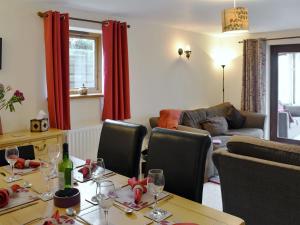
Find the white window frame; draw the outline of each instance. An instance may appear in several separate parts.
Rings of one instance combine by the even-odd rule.
[[[79,38],[95,40],[95,52],[97,53],[95,59],[95,84],[96,88],[90,88],[88,89],[88,93],[93,94],[98,93],[102,93],[102,37],[100,33],[94,33],[79,31],[74,30],[70,30],[70,38]],[[76,88],[74,89],[70,89],[70,95],[78,94],[78,89]]]

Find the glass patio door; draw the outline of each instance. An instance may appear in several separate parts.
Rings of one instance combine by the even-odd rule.
[[[300,45],[277,45],[271,46],[271,94],[270,98],[271,108],[270,129],[271,139],[283,142],[300,143]]]

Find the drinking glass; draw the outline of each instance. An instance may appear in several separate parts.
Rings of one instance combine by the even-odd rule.
[[[154,198],[155,202],[153,206],[153,210],[151,212],[151,216],[156,220],[162,217],[164,212],[164,210],[158,209],[157,206],[157,201],[159,196],[162,192],[164,188],[165,182],[163,171],[162,169],[150,169],[148,173],[147,184],[149,192],[154,196]]]
[[[101,182],[101,180],[105,172],[105,168],[104,159],[102,158],[97,158],[97,161],[92,161],[90,170],[91,176],[91,177],[96,183],[96,192],[95,196],[92,197],[92,201],[97,202],[97,197],[99,186],[99,185]]]
[[[12,146],[5,149],[5,157],[6,161],[10,164],[12,171],[12,172],[11,176],[7,178],[7,181],[10,182],[14,181],[19,179],[19,176],[14,174],[14,165],[16,162],[19,156],[19,151],[17,147],[16,146]]]
[[[102,181],[99,185],[99,192],[97,195],[97,200],[100,207],[104,212],[105,220],[105,224],[108,225],[108,212],[111,207],[112,207],[116,197],[117,196],[116,193],[115,187],[112,181],[106,180],[104,181]]]
[[[47,191],[41,194],[41,199],[45,201],[49,200],[53,198],[53,194],[50,189],[50,179],[52,175],[52,168],[53,170],[52,164],[44,161],[41,161],[41,163],[40,170],[42,175],[45,180],[47,187]]]
[[[59,144],[52,144],[48,146],[48,151],[49,161],[51,162],[52,166],[51,177],[56,177],[57,175],[57,163],[60,156],[61,151],[60,146]]]

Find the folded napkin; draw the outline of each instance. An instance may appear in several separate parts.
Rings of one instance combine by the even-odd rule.
[[[62,225],[73,224],[76,222],[71,218],[67,216],[61,215],[60,215],[58,210],[56,210],[54,214],[53,214],[51,218],[46,219],[43,224],[44,225]]]
[[[9,203],[9,199],[14,193],[18,192],[19,188],[20,190],[21,188],[19,185],[15,184],[10,187],[11,188],[6,189],[2,188],[0,190],[0,208],[4,207]]]
[[[36,168],[40,166],[40,162],[39,162],[32,160],[26,160],[22,158],[18,158],[14,166],[14,167],[18,169],[31,168]]]
[[[91,168],[91,161],[90,159],[86,159],[85,165],[80,169],[79,168],[78,172],[82,173],[84,178],[85,178],[89,177]]]
[[[147,191],[146,184],[147,186],[147,178],[140,180],[139,180],[135,177],[132,178],[128,180],[128,184],[130,185],[133,190],[134,194],[134,198],[135,204],[138,204],[141,200],[143,193],[146,193]]]

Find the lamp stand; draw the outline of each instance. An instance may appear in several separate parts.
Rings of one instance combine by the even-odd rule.
[[[222,87],[223,99],[223,104],[224,102],[224,73],[225,65],[221,65],[223,72],[223,83]]]

